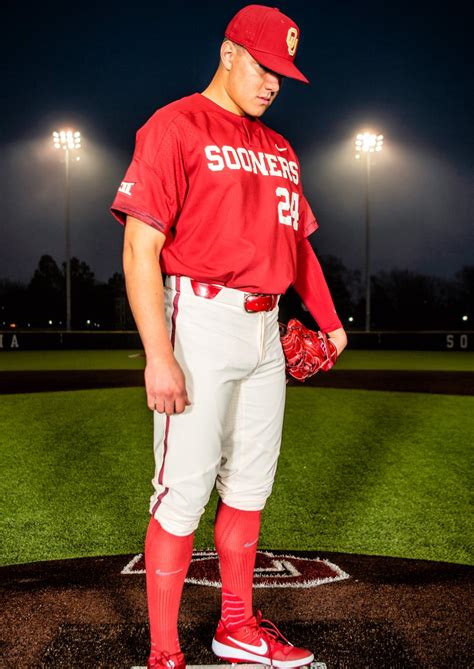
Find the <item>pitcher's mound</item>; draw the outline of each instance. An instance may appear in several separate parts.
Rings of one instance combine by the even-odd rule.
[[[473,618],[472,590],[473,568],[461,565],[424,561],[331,553],[259,551],[255,575],[254,606],[275,623],[292,643],[311,649],[315,655],[314,669],[436,669],[474,666],[473,641],[470,622]],[[3,628],[0,653],[5,667],[131,668],[145,666],[149,645],[143,560],[140,554],[46,562],[0,568]],[[220,610],[219,576],[216,553],[195,551],[185,588],[180,618],[181,644],[189,665],[214,665],[219,663],[210,649]]]

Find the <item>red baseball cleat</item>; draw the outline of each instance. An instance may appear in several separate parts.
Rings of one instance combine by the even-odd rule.
[[[169,669],[185,669],[186,665],[184,656],[182,652],[180,652],[173,654],[169,654],[165,652],[160,652],[151,654],[147,662],[147,669],[158,669],[162,668]]]
[[[299,667],[310,664],[315,657],[310,651],[293,646],[279,631],[274,624],[267,620],[262,620],[262,615],[259,610],[256,617],[251,617],[240,627],[234,630],[227,629],[221,619],[212,643],[212,650],[218,657],[233,662],[249,662],[284,668]]]

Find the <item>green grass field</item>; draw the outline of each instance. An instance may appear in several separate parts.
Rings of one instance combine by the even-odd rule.
[[[472,487],[472,437],[474,425],[474,401],[472,397],[309,388],[289,388],[283,445],[275,487],[263,516],[261,548],[327,550],[473,563],[468,496]],[[1,396],[0,401],[0,506],[1,564],[73,557],[141,552],[148,515],[148,502],[153,471],[150,412],[146,409],[143,389],[133,388]],[[212,529],[216,500],[213,495],[196,537],[196,548],[212,547]]]
[[[87,369],[91,370],[122,369],[143,369],[145,362],[143,352],[139,350],[73,350],[27,351],[0,351],[0,371],[53,370],[76,370]]]
[[[141,369],[144,365],[144,358],[141,350],[119,350],[35,351],[0,351],[0,371],[30,370],[119,369]],[[344,352],[337,364],[337,369],[371,369],[461,371],[474,371],[474,352],[462,351],[357,351],[348,350]]]

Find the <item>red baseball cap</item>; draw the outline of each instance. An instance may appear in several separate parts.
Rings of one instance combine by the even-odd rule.
[[[309,83],[308,79],[295,67],[294,61],[299,40],[300,32],[295,22],[276,8],[260,5],[248,5],[243,8],[232,18],[225,31],[225,36],[229,39],[246,48],[255,60],[265,67],[281,75]]]

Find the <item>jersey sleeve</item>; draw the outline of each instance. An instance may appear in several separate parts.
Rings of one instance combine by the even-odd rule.
[[[297,275],[294,287],[312,316],[323,332],[329,332],[341,328],[342,324],[337,314],[331,294],[319,261],[308,239],[304,239],[298,244],[297,255]]]
[[[298,241],[308,237],[311,234],[319,227],[315,216],[305,196],[301,194],[299,212]]]
[[[119,188],[111,207],[111,212],[120,223],[125,224],[127,215],[132,216],[155,228],[166,235],[176,222],[183,205],[187,188],[187,182],[181,144],[178,130],[173,121],[166,124],[153,118],[137,132],[135,151],[131,163]]]

